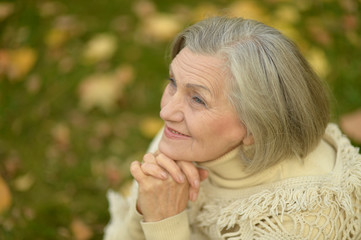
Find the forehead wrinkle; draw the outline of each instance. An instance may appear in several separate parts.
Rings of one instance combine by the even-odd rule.
[[[214,95],[211,90],[207,87],[201,84],[189,83],[182,84],[185,85],[185,87],[189,89],[200,89],[205,91],[211,95],[213,96]],[[172,69],[171,64],[169,68],[170,70],[170,74],[175,75]],[[174,75],[174,79],[177,83],[177,79]]]
[[[201,82],[200,86],[204,81],[208,83],[205,87],[207,88],[209,87],[211,88],[210,93],[215,96],[220,94],[222,91],[220,84],[220,82],[224,76],[222,76],[224,72],[225,64],[219,64],[222,60],[219,58],[208,55],[195,55],[195,57],[191,56],[187,54],[183,53],[183,61],[176,57],[170,65],[170,72],[173,74],[177,74],[172,70],[177,70],[172,68],[172,64],[177,64],[179,68],[187,68],[188,71],[185,72],[183,77],[186,79],[194,79],[194,74]],[[217,61],[210,61],[209,57],[210,57]],[[200,67],[194,67],[193,62]],[[198,60],[194,61],[194,58],[198,58]],[[183,49],[183,50],[190,51],[190,50]],[[208,58],[203,60],[202,58]]]
[[[222,78],[223,78],[221,69],[222,69],[221,65],[212,63],[212,65],[201,62],[198,62],[199,64],[205,68],[211,70],[206,72],[207,76],[205,77],[201,76],[201,78],[208,82],[211,88],[214,95],[219,95],[221,91],[222,87]],[[212,79],[213,81],[209,80]]]

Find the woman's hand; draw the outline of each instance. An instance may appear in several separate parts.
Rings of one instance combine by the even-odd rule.
[[[189,185],[187,181],[183,181],[183,183],[178,183],[171,177],[167,177],[167,180],[161,180],[145,174],[142,169],[140,162],[136,161],[131,164],[130,170],[133,176],[139,185],[138,192],[137,208],[143,215],[144,221],[149,222],[159,221],[178,214],[185,210],[188,200]]]
[[[208,177],[208,171],[204,169],[198,168],[191,162],[181,161],[175,161],[169,158],[165,155],[161,153],[157,152],[155,154],[149,153],[145,154],[143,158],[143,164],[140,166],[145,174],[164,180],[168,178],[168,173],[177,183],[182,183],[185,181],[184,177],[185,175],[190,185],[189,192],[189,198],[191,201],[195,201],[198,195],[200,186],[200,182],[204,180]]]

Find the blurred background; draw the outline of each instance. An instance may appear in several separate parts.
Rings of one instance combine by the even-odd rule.
[[[351,137],[354,144],[361,146],[361,57],[360,0],[274,0],[244,1],[208,0],[201,1],[187,0],[177,1],[155,0],[79,0],[75,1],[57,0],[0,1],[0,239],[102,239],[103,229],[109,219],[106,193],[108,189],[125,192],[130,181],[129,163],[134,160],[140,160],[152,138],[162,125],[158,115],[160,98],[168,72],[167,50],[174,35],[186,26],[205,17],[223,13],[260,20],[279,29],[295,41],[320,76],[329,84],[332,95],[332,121],[340,123],[345,133]]]

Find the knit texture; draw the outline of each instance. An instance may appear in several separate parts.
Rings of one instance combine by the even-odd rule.
[[[229,240],[246,239],[361,239],[361,156],[356,148],[352,146],[347,138],[343,136],[336,125],[330,124],[327,129],[325,136],[333,143],[337,151],[335,166],[328,174],[292,177],[269,183],[238,189],[229,189],[212,184],[212,179],[204,181],[201,186],[201,190],[197,201],[189,204],[187,212],[189,219],[180,221],[188,221],[189,228],[178,233],[176,224],[171,224],[178,221],[173,217],[167,225],[167,219],[162,221],[167,230],[167,234],[174,232],[178,239],[225,239]],[[126,239],[120,237],[122,233],[112,233],[111,229],[118,229],[122,226],[128,226],[127,231],[138,229],[140,237],[128,238],[133,240],[144,239],[153,239],[154,231],[163,224],[158,222],[156,227],[152,228],[150,223],[146,229],[136,228],[133,224],[141,226],[141,221],[133,213],[133,220],[123,216],[129,216],[129,209],[135,204],[136,190],[136,185],[129,201],[122,200],[114,197],[109,198],[112,220],[106,231],[105,239]]]

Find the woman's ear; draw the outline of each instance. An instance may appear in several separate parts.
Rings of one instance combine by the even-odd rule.
[[[250,145],[254,144],[254,139],[252,134],[247,134],[243,140],[243,144],[246,146],[250,146]]]

